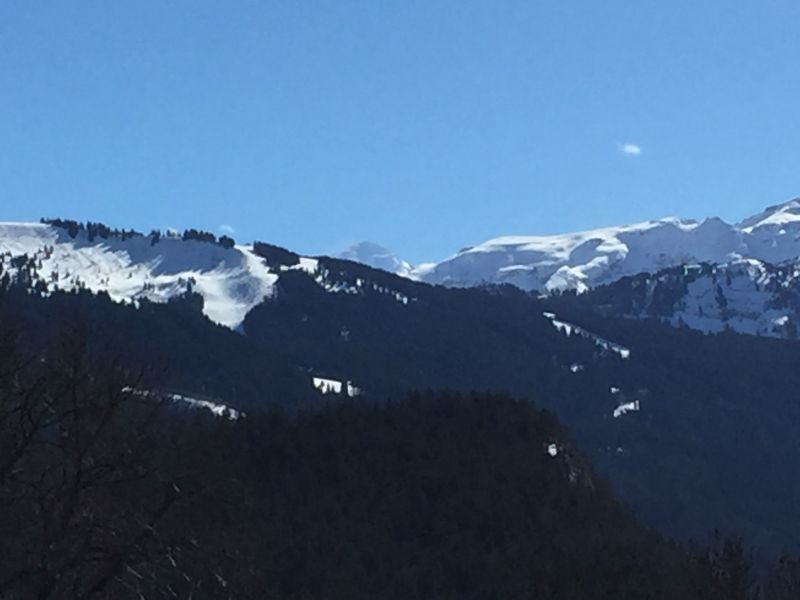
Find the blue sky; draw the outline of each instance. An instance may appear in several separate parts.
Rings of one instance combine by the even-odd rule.
[[[731,222],[800,193],[800,35],[800,3],[793,1],[566,1],[319,0],[298,2],[169,0],[41,2],[0,3],[0,220],[63,216],[144,230],[154,227],[234,228],[237,240],[263,239],[309,253],[328,253],[362,238],[381,242],[411,261],[440,259],[461,247],[503,234],[544,234],[671,215],[699,218],[713,213]]]

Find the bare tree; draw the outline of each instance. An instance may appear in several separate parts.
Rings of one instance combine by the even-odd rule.
[[[226,578],[208,568],[197,539],[174,516],[190,510],[207,489],[189,462],[181,462],[180,436],[171,436],[165,424],[165,401],[156,394],[135,394],[142,376],[90,347],[87,334],[75,329],[62,336],[43,354],[21,352],[18,337],[8,330],[0,336],[0,588],[1,598],[64,598],[177,597],[179,590],[226,588]]]

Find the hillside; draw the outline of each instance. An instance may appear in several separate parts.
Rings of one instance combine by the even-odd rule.
[[[116,339],[115,353],[130,365],[148,365],[148,388],[213,402],[248,413],[265,407],[312,408],[355,394],[377,402],[404,397],[410,389],[507,392],[555,412],[599,471],[645,524],[682,539],[705,537],[713,528],[741,532],[761,553],[772,554],[800,546],[800,530],[786,523],[799,523],[797,483],[784,473],[798,464],[795,425],[800,419],[794,398],[800,379],[794,366],[800,359],[800,347],[795,343],[728,334],[710,336],[649,321],[611,318],[579,303],[593,294],[542,299],[511,286],[457,289],[433,286],[345,260],[303,257],[281,248],[258,242],[249,247],[255,262],[274,279],[266,300],[250,310],[235,331],[208,319],[204,295],[194,289],[152,301],[141,295],[126,303],[114,303],[107,294],[54,292],[39,285],[41,271],[35,259],[9,260],[7,288],[0,296],[8,321],[25,325],[27,343],[36,349],[66,324],[77,324],[91,332],[98,349]],[[158,252],[200,248],[205,253],[241,256],[238,246],[223,248],[218,240],[174,239]],[[110,243],[95,241],[104,257]],[[133,241],[127,235],[120,247]]]
[[[107,355],[94,355],[77,335],[29,354],[16,345],[17,333],[5,328],[0,336],[0,443],[5,452],[0,468],[0,557],[0,596],[11,598],[146,598],[169,597],[222,598],[543,598],[568,600],[703,599],[715,594],[748,589],[735,578],[750,573],[738,554],[689,553],[641,527],[611,493],[551,414],[499,395],[415,394],[401,401],[379,405],[352,400],[293,415],[280,410],[255,411],[236,421],[172,410],[155,395],[130,394],[133,374]]]

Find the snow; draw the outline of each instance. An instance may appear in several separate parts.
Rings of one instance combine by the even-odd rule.
[[[616,407],[613,412],[613,416],[615,419],[621,417],[629,412],[633,412],[640,411],[640,403],[637,399],[635,401],[623,403]]]
[[[226,249],[216,244],[164,236],[154,245],[149,236],[138,236],[126,239],[115,238],[88,240],[86,232],[81,232],[73,239],[62,229],[39,223],[0,223],[0,254],[9,253],[12,257],[26,254],[42,261],[38,273],[51,290],[71,290],[83,287],[95,292],[106,291],[112,299],[119,302],[132,302],[144,298],[154,302],[165,302],[191,289],[202,296],[204,301],[203,312],[210,320],[230,328],[237,328],[251,309],[272,294],[277,279],[247,245]]]
[[[727,305],[722,307],[716,299],[716,281],[698,275],[672,320],[711,333],[729,327],[739,332],[783,336],[794,330],[793,317],[777,294],[776,285],[800,292],[800,275],[793,270],[777,276],[766,268],[800,258],[800,198],[770,207],[733,226],[717,218],[696,221],[668,218],[557,235],[498,237],[462,250],[440,263],[424,263],[413,268],[376,243],[364,242],[347,249],[339,255],[420,281],[459,287],[493,283],[510,283],[525,290],[547,293],[569,290],[582,292],[628,275],[657,272],[667,267],[685,265],[685,275],[700,272],[700,262],[720,265],[721,274],[732,276],[733,283],[723,289]],[[275,284],[283,270],[303,271],[330,293],[359,294],[371,291],[385,294],[404,306],[416,300],[397,290],[365,280],[352,283],[332,280],[317,258],[301,257],[297,265],[272,270],[245,244],[226,249],[216,244],[165,236],[153,245],[149,236],[89,240],[84,230],[73,239],[62,229],[39,223],[0,223],[0,257],[5,271],[12,271],[7,258],[27,254],[42,262],[37,274],[50,291],[81,289],[107,292],[114,301],[133,303],[145,298],[154,302],[166,302],[190,289],[204,297],[203,313],[214,322],[237,330],[251,309],[274,294]],[[561,330],[593,337],[597,343],[626,357],[630,351],[554,318],[553,324]]]
[[[355,397],[361,394],[361,390],[349,381],[345,382],[338,380],[314,376],[313,375],[312,380],[313,387],[324,395],[327,394],[334,394],[338,395],[342,394],[342,390],[346,385],[347,397]]]
[[[398,258],[389,250],[373,242],[365,241],[350,246],[336,255],[339,258],[353,261],[368,265],[368,266],[403,276],[409,276],[412,269],[409,263]]]
[[[784,203],[768,207],[763,211],[745,219],[736,226],[743,231],[750,233],[761,227],[768,226],[766,227],[781,226],[798,221],[800,221],[800,199],[793,199]]]
[[[319,266],[318,262],[314,259],[301,259],[301,264],[290,267],[284,267],[284,270],[298,269],[304,271],[313,276],[315,282],[329,293],[340,293],[356,295],[363,295],[367,289],[382,294],[387,295],[399,303],[405,305],[417,300],[400,292],[373,282],[357,278],[354,285],[345,281],[339,281],[331,278],[331,273],[326,269]]]
[[[726,264],[722,264],[706,270],[684,268],[683,281],[675,281],[672,274],[660,274],[647,280],[647,297],[652,298],[656,286],[662,284],[678,286],[681,293],[667,315],[671,324],[676,326],[683,325],[705,332],[718,333],[728,328],[741,333],[779,337],[785,337],[791,329],[792,322],[798,316],[790,311],[800,297],[800,274],[793,262],[774,265],[750,258],[738,258]],[[649,316],[647,304],[640,307],[640,312],[629,316],[642,317]]]
[[[135,389],[131,387],[123,387],[121,392],[141,397],[149,397],[154,396],[158,398],[165,398],[177,402],[183,402],[194,408],[202,408],[208,410],[215,415],[219,417],[225,417],[231,420],[237,420],[242,417],[246,416],[244,413],[220,403],[208,400],[204,400],[180,394],[172,393],[153,392],[146,390]]]
[[[558,446],[554,443],[550,443],[547,447],[547,453],[552,457],[556,457],[558,454]]]
[[[240,245],[227,249],[214,243],[183,239],[174,235],[164,235],[154,245],[150,236],[96,238],[89,242],[87,231],[81,231],[73,238],[62,228],[40,223],[0,223],[0,263],[4,271],[14,275],[11,258],[24,255],[35,258],[38,266],[36,276],[47,285],[48,291],[86,289],[95,292],[106,292],[113,301],[136,304],[144,298],[161,304],[192,290],[203,297],[203,312],[211,321],[238,330],[250,310],[274,294],[276,282],[283,271],[299,271],[308,275],[329,293],[362,294],[367,290],[387,295],[404,306],[416,300],[399,291],[360,278],[356,285],[330,279],[330,275],[317,258],[300,257],[297,264],[271,270],[263,259],[255,254],[252,245]]]
[[[617,353],[622,359],[628,359],[631,353],[630,349],[605,339],[574,324],[558,320],[554,313],[544,312],[543,316],[548,319],[557,330],[567,335],[578,335],[592,340],[597,345],[605,349]]]
[[[460,252],[433,267],[414,273],[418,278],[429,282],[461,287],[486,283],[510,283],[526,290],[551,292],[566,289],[584,291],[590,287],[624,276],[684,262],[687,255],[696,255],[699,260],[722,260],[731,252],[726,248],[720,251],[717,239],[733,234],[712,224],[669,218],[619,227],[610,227],[554,236],[508,236],[493,239]]]
[[[800,198],[769,208],[735,225],[729,224],[718,218],[710,218],[701,222],[671,218],[557,235],[539,236],[503,236],[469,247],[438,263],[429,263],[413,268],[408,276],[426,282],[458,287],[509,283],[524,290],[548,293],[563,290],[575,290],[580,293],[598,285],[612,282],[622,277],[644,272],[653,273],[668,267],[684,264],[711,263],[726,263],[741,257],[776,263],[800,257]]]
[[[203,408],[210,411],[217,416],[222,417],[226,417],[230,420],[236,420],[245,415],[242,413],[223,404],[219,404],[211,401],[194,398],[177,394],[168,395],[172,400],[184,402],[197,408]]]

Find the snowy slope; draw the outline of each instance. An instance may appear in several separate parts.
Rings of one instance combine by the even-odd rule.
[[[782,262],[800,256],[800,200],[794,200],[774,206],[733,226],[715,217],[700,222],[668,218],[630,225],[603,228],[562,235],[544,236],[512,236],[496,238],[463,250],[438,264],[421,266],[412,270],[411,276],[424,281],[458,287],[508,283],[526,290],[545,292],[569,289],[580,291],[641,272],[655,272],[671,266],[700,262],[723,263],[748,258],[774,263]]]
[[[278,276],[269,270],[261,259],[253,254],[251,246],[237,246],[228,250],[217,244],[163,236],[155,245],[149,236],[99,238],[90,242],[85,231],[81,231],[73,239],[64,229],[40,223],[0,223],[0,252],[4,271],[13,274],[13,257],[25,255],[35,259],[37,276],[46,284],[49,291],[85,288],[94,291],[106,291],[115,301],[133,301],[144,298],[157,302],[164,302],[191,289],[204,297],[204,314],[213,321],[231,328],[238,327],[249,310],[270,295]]]
[[[639,274],[590,291],[579,300],[602,313],[639,318],[654,317],[678,326],[685,326],[705,332],[718,332],[728,329],[741,333],[782,338],[798,338],[797,326],[800,321],[800,261],[794,260],[775,265],[754,259],[740,259],[724,264],[689,265],[669,269],[653,274]]]
[[[769,207],[733,226],[715,217],[700,222],[670,218],[554,236],[505,236],[463,250],[442,262],[411,266],[377,244],[366,242],[351,247],[339,256],[424,282],[458,287],[508,283],[529,291],[546,292],[574,289],[582,292],[638,273],[656,273],[673,266],[701,263],[720,265],[762,264],[768,267],[797,259],[800,255],[800,199]],[[156,240],[148,236],[115,235],[90,239],[85,228],[73,236],[65,228],[39,223],[0,223],[0,268],[13,275],[17,257],[26,255],[34,260],[33,276],[40,292],[81,288],[107,292],[114,300],[131,302],[142,298],[161,303],[191,290],[203,296],[205,313],[212,321],[236,329],[250,310],[273,293],[275,283],[284,269],[302,269],[329,292],[364,293],[375,283],[336,281],[312,259],[301,257],[295,266],[268,266],[249,244],[227,248],[217,243],[166,236]],[[746,322],[741,328],[771,331],[773,321],[788,316],[763,308],[775,304],[774,293],[756,299],[748,292],[731,301]],[[695,282],[680,319],[698,324],[709,319],[710,306],[701,306],[709,290],[699,289],[707,282]],[[703,328],[713,330],[730,321],[730,308]],[[399,302],[406,303],[414,300],[387,289]],[[761,315],[754,324],[753,315]]]
[[[409,276],[411,272],[411,266],[408,262],[401,260],[386,248],[372,242],[364,241],[353,245],[338,253],[336,257],[357,262],[379,269],[403,276]]]
[[[274,264],[270,267],[267,260],[256,253],[255,245],[238,245],[228,248],[212,241],[185,240],[177,236],[111,235],[90,239],[86,229],[79,230],[73,237],[66,228],[40,223],[0,223],[0,278],[5,274],[17,283],[24,276],[23,286],[43,294],[81,289],[108,293],[113,300],[120,302],[135,302],[144,298],[154,302],[164,302],[190,291],[203,296],[203,313],[212,321],[233,329],[240,326],[251,309],[274,294],[279,277],[288,271],[302,271],[328,293],[360,294],[375,293],[386,295],[405,305],[416,300],[396,290],[365,279],[349,282],[340,280],[315,258],[295,256],[296,264]]]

